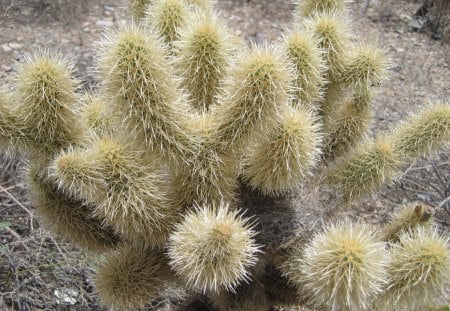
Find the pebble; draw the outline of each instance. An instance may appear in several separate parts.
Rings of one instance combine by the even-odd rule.
[[[105,20],[98,20],[96,23],[97,26],[104,27],[109,27],[113,26],[113,22],[112,21],[108,19],[103,19]]]
[[[12,67],[11,66],[3,65],[0,67],[6,72],[8,72],[12,70]]]
[[[13,49],[9,46],[5,44],[2,45],[2,50],[7,53],[12,51]]]
[[[78,290],[74,289],[66,289],[64,288],[60,290],[56,289],[53,292],[57,299],[57,304],[62,304],[73,305],[77,303],[77,299],[76,299],[79,295],[79,294]]]
[[[110,5],[105,5],[104,8],[106,11],[110,11],[111,12],[115,10],[115,7]]]
[[[9,46],[14,49],[21,49],[23,46],[23,44],[15,43],[9,43]]]
[[[399,16],[401,20],[405,21],[409,21],[411,20],[411,16],[408,14],[400,14],[400,16]]]

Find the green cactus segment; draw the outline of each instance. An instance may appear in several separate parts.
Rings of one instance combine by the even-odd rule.
[[[328,80],[331,82],[339,81],[345,66],[347,55],[347,51],[350,44],[349,30],[345,22],[342,17],[334,13],[325,13],[321,14],[316,14],[304,22],[304,27],[306,31],[312,33],[319,41],[319,46],[324,50],[326,63],[328,67]]]
[[[112,132],[114,122],[113,117],[109,114],[108,110],[107,101],[99,95],[87,94],[84,99],[82,108],[80,112],[81,122],[86,131],[93,131],[96,135],[101,136],[105,135]]]
[[[96,289],[99,294],[103,304],[115,310],[134,310],[139,309],[147,305],[152,298],[156,298],[164,283],[170,279],[171,273],[164,255],[144,246],[137,244],[122,245],[116,250],[108,254],[104,260],[99,266],[94,280]]]
[[[96,204],[93,214],[105,220],[105,222],[115,228],[117,232],[135,241],[143,241],[155,246],[163,246],[172,225],[176,220],[179,211],[170,208],[165,197],[166,191],[164,182],[166,178],[164,173],[154,169],[151,162],[142,156],[142,152],[135,151],[123,142],[104,137],[95,147],[93,154],[98,161],[105,187],[102,191],[97,192],[98,197],[94,197],[92,202]],[[146,167],[145,172],[141,167]]]
[[[102,179],[103,177],[98,162],[93,158],[91,154],[87,154],[84,150],[75,150],[71,148],[69,150],[61,152],[50,166],[50,175],[60,189],[70,196],[77,198],[80,200],[91,200],[97,193],[103,189]]]
[[[309,175],[318,160],[320,152],[321,135],[319,133],[319,128],[311,114],[304,110],[300,109],[299,110],[287,109],[280,124],[276,127],[268,137],[268,141],[264,141],[257,145],[254,151],[245,160],[246,165],[243,174],[248,183],[255,189],[259,190],[266,195],[277,196],[296,189],[303,178]]]
[[[281,59],[275,51],[271,51],[266,47],[257,47],[247,51],[241,56],[232,70],[233,74],[229,85],[227,85],[221,109],[214,111],[214,116],[217,129],[212,141],[217,143],[216,150],[242,150],[251,139],[267,135],[276,125],[280,120],[280,113],[287,104],[289,83],[293,80],[293,75],[285,61]]]
[[[412,231],[419,227],[430,229],[432,222],[432,216],[433,212],[431,207],[426,205],[422,203],[412,203],[404,206],[402,210],[394,216],[392,222],[385,227],[384,227],[382,232],[383,236],[383,240],[388,241],[392,241],[397,242],[401,233],[408,231]]]
[[[327,310],[364,310],[368,308],[373,300],[382,290],[385,277],[385,271],[388,260],[384,243],[378,242],[375,231],[367,225],[345,223],[337,225],[332,225],[323,232],[316,235],[304,250],[299,250],[284,264],[282,269],[290,280],[299,287],[303,288],[316,307],[325,306]]]
[[[325,83],[323,76],[326,69],[323,58],[323,53],[318,47],[313,37],[296,32],[294,32],[286,37],[283,45],[289,60],[294,66],[295,70],[294,95],[293,106],[297,107],[300,105],[314,110],[318,109],[316,105],[321,98],[322,94],[321,93]]]
[[[183,0],[158,0],[148,7],[145,16],[147,22],[153,26],[163,39],[165,43],[170,44],[179,39],[179,29],[185,25],[190,12]]]
[[[101,73],[105,81],[105,86],[108,92],[114,96],[111,105],[111,114],[122,120],[127,133],[140,145],[144,142],[151,152],[158,155],[174,164],[181,162],[193,153],[191,147],[195,145],[191,137],[184,119],[186,112],[181,110],[181,103],[177,103],[178,95],[170,70],[170,64],[166,58],[164,49],[159,41],[149,35],[143,27],[133,25],[123,25],[119,31],[107,37],[101,49]]]
[[[329,171],[327,177],[327,182],[334,186],[338,192],[342,195],[345,201],[349,203],[359,198],[364,195],[371,193],[378,189],[383,183],[391,181],[393,177],[397,174],[401,163],[398,159],[398,155],[394,154],[394,148],[390,142],[385,139],[379,138],[376,141],[363,143],[353,152],[338,161]]]
[[[23,148],[28,140],[26,137],[22,127],[16,115],[16,114],[10,106],[11,100],[10,96],[0,91],[0,147],[6,147],[7,151],[19,150]]]
[[[77,83],[72,76],[73,69],[70,64],[59,56],[46,52],[42,52],[33,57],[28,57],[25,63],[19,65],[17,74],[15,78],[15,86],[14,99],[17,103],[18,118],[22,124],[28,137],[32,139],[32,146],[38,150],[43,150],[49,154],[56,152],[76,141],[81,133],[81,128],[75,111],[78,107],[76,93]]]
[[[91,216],[92,206],[85,203],[81,200],[74,199],[59,190],[49,181],[39,175],[40,169],[32,166],[28,168],[28,183],[32,191],[33,200],[37,213],[43,222],[54,234],[63,239],[69,240],[70,242],[78,245],[85,249],[96,252],[103,252],[111,249],[120,240],[111,227],[104,226],[101,219]]]
[[[223,80],[228,74],[231,58],[236,49],[233,43],[233,39],[228,30],[220,22],[215,16],[197,14],[196,21],[191,24],[180,36],[181,41],[177,43],[177,59],[175,64],[181,76],[181,85],[187,92],[192,105],[198,112],[207,112],[210,106],[214,106],[218,103],[218,99],[222,94]]]
[[[386,79],[386,75],[387,69],[391,66],[386,56],[386,52],[383,50],[371,45],[358,45],[350,54],[342,76],[342,80],[354,88],[357,92],[364,93],[369,91],[371,87],[378,86]]]
[[[175,176],[172,180],[172,184],[170,188],[170,200],[174,206],[185,207],[192,207],[195,203],[200,204],[204,202],[217,203],[223,200],[230,201],[234,199],[237,186],[237,179],[239,171],[239,163],[235,155],[230,151],[223,153],[218,153],[209,147],[210,143],[209,138],[211,133],[207,124],[200,125],[197,123],[196,136],[201,142],[196,154],[192,161],[192,165],[184,169]],[[202,127],[207,125],[207,128]]]
[[[351,1],[345,0],[303,0],[298,5],[298,15],[302,17],[310,17],[317,13],[336,12],[341,12],[345,10],[347,4]]]
[[[151,5],[154,1],[155,0],[128,0],[128,6],[132,17],[137,21],[138,21],[143,18],[144,18],[147,6]]]
[[[413,305],[416,310],[423,310],[428,306],[434,304],[447,294],[446,290],[450,284],[448,277],[450,274],[450,250],[447,243],[447,237],[441,236],[434,231],[430,231],[424,228],[417,228],[416,230],[403,232],[399,238],[400,240],[398,244],[392,244],[392,250],[391,261],[388,268],[388,272],[389,278],[386,292],[380,299],[380,304],[388,309],[395,303],[399,310],[410,310]]]
[[[410,160],[419,156],[426,155],[442,147],[450,141],[450,104],[442,102],[438,102],[427,107],[418,113],[413,115],[396,127],[390,136],[397,153],[401,155],[403,159]]]
[[[81,155],[77,152],[65,152],[56,159],[53,166],[53,173],[61,186],[93,204],[92,214],[101,219],[108,225],[114,228],[119,235],[123,235],[131,240],[138,240],[156,247],[162,246],[172,225],[176,220],[178,211],[170,207],[165,197],[166,191],[164,182],[166,178],[164,173],[156,170],[152,171],[151,161],[147,160],[141,151],[133,150],[131,146],[122,142],[125,138],[121,140],[105,137],[97,141],[93,141],[91,149]],[[141,167],[146,167],[145,172]]]
[[[335,13],[323,13],[321,14],[316,14],[308,20],[304,21],[304,27],[306,31],[311,33],[319,40],[319,45],[324,52],[324,56],[328,70],[326,77],[329,84],[324,91],[324,98],[321,104],[321,114],[324,118],[324,123],[327,127],[328,120],[332,118],[332,114],[343,96],[344,90],[341,81],[341,76],[344,70],[347,58],[347,51],[350,44],[349,31],[342,17]]]
[[[188,287],[204,291],[212,291],[216,292],[221,289],[232,290],[240,283],[250,279],[249,268],[256,264],[259,249],[253,238],[255,234],[250,223],[237,211],[229,211],[228,205],[222,202],[218,205],[205,206],[187,214],[183,222],[179,224],[169,238],[168,254],[170,258],[170,264],[178,276],[185,282]]]
[[[372,115],[370,110],[371,94],[367,93],[363,95],[359,95],[355,93],[352,98],[348,99],[339,109],[335,114],[329,125],[330,128],[327,134],[327,140],[325,148],[325,156],[329,159],[333,159],[341,156],[356,146],[363,138],[367,132],[372,119]]]

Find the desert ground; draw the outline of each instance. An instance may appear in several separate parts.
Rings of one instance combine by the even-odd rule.
[[[98,256],[84,253],[76,247],[54,237],[41,226],[28,195],[22,174],[25,160],[19,155],[10,156],[2,155],[0,159],[0,310],[102,310],[93,288],[92,279]],[[380,89],[373,101],[374,120],[372,126],[374,135],[390,128],[393,124],[431,101],[450,99],[450,31],[445,32],[441,40],[433,40],[429,28],[419,32],[413,31],[409,25],[411,17],[420,5],[420,1],[372,0],[366,13],[361,13],[364,1],[360,0],[349,4],[350,23],[357,39],[366,42],[372,42],[385,48],[393,64],[389,74],[389,80]],[[82,81],[83,88],[94,88],[98,82],[93,67],[95,63],[97,42],[101,39],[104,31],[116,27],[120,22],[129,18],[126,0],[93,0],[89,1],[51,0],[0,0],[0,87],[13,78],[15,63],[23,61],[28,55],[43,49],[56,50],[76,64],[76,76]],[[350,218],[376,224],[385,223],[404,201],[421,201],[435,207],[436,217],[440,230],[450,232],[450,156],[447,149],[435,156],[418,161],[407,168],[406,173],[393,184],[385,187],[381,194],[371,197],[348,212]],[[276,42],[292,23],[295,5],[291,0],[217,0],[216,7],[221,17],[235,33],[249,43],[260,44]],[[169,302],[163,301],[154,310],[170,310]]]

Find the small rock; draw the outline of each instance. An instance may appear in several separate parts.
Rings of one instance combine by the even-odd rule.
[[[417,194],[417,198],[422,201],[425,202],[431,202],[432,200],[431,196],[427,194]]]
[[[13,49],[9,46],[5,44],[2,45],[2,50],[7,53],[7,52],[11,52]]]
[[[397,29],[396,28],[395,33],[402,35],[406,32],[402,29]]]
[[[104,27],[109,27],[113,26],[113,22],[110,20],[104,19],[106,20],[98,20],[96,23],[97,26]]]
[[[8,72],[12,70],[12,67],[6,65],[2,65],[1,68],[6,72]]]
[[[411,16],[407,14],[403,14],[405,13],[401,14],[399,15],[401,16],[399,16],[401,20],[405,21],[409,21],[411,20]]]
[[[91,22],[87,21],[88,22],[85,22],[81,25],[83,29],[84,28],[87,27],[91,25]]]
[[[111,12],[115,10],[115,7],[110,5],[105,5],[104,8],[105,10]]]
[[[77,290],[75,289],[67,288],[69,289],[64,288],[60,290],[56,289],[54,290],[54,294],[57,298],[57,303],[60,304],[64,304],[73,305],[77,303],[77,298],[79,294]]]
[[[9,43],[9,47],[11,47],[13,49],[21,49],[23,46],[23,44],[15,43]]]

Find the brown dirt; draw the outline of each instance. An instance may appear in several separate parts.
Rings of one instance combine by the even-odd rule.
[[[0,254],[0,310],[101,310],[97,297],[93,294],[92,281],[93,265],[99,258],[82,252],[77,248],[55,240],[38,223],[33,214],[33,207],[27,198],[24,183],[16,173],[16,161],[10,162],[4,159],[0,159]],[[431,40],[429,31],[417,33],[410,30],[408,23],[419,4],[411,1],[372,1],[373,5],[365,15],[360,14],[363,0],[351,4],[352,27],[359,38],[385,47],[394,61],[390,81],[384,84],[373,102],[374,118],[373,128],[375,133],[388,129],[393,123],[432,100],[450,98],[450,49],[448,35],[441,41]],[[95,84],[95,74],[91,68],[95,60],[96,41],[100,39],[103,30],[116,25],[127,17],[126,0],[111,1],[97,0],[88,1],[50,0],[0,0],[0,86],[12,76],[14,69],[14,62],[23,60],[24,55],[43,49],[58,50],[75,63],[77,70],[76,74],[87,89]],[[420,200],[435,206],[450,196],[450,158],[445,152],[432,159],[426,159],[411,167],[407,174],[392,186],[385,188],[382,194],[364,202],[349,213],[350,217],[374,223],[384,223],[404,200]],[[289,0],[219,0],[217,7],[221,16],[235,32],[249,42],[259,43],[277,40],[292,21],[294,6]],[[450,225],[450,205],[444,203],[438,214],[438,222]],[[64,293],[73,295],[75,304],[64,302]]]

